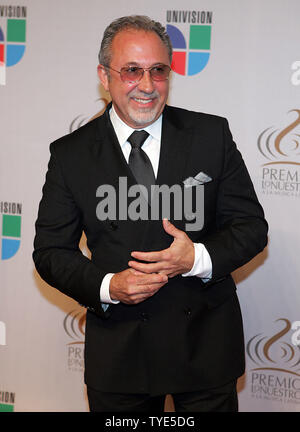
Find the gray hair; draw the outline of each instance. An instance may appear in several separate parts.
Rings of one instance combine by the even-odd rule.
[[[105,29],[98,57],[99,63],[106,66],[110,66],[111,56],[111,45],[114,38],[118,33],[124,30],[131,29],[147,31],[151,32],[155,32],[159,37],[167,48],[170,61],[172,61],[172,44],[168,34],[167,34],[166,30],[160,23],[150,19],[149,17],[140,15],[134,15],[130,16],[126,16],[119,18],[115,20]]]

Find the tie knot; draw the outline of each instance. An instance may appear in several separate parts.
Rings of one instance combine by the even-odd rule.
[[[142,131],[134,131],[130,136],[127,141],[131,144],[132,148],[141,148],[142,145],[149,135],[149,133],[144,130],[140,130]]]

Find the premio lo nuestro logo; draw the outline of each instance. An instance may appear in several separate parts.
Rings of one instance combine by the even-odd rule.
[[[211,41],[212,15],[212,11],[198,11],[168,10],[166,14],[166,20],[167,22],[166,29],[173,46],[173,58],[171,67],[173,71],[181,75],[186,75],[190,76],[195,75],[202,71],[206,66],[210,57]]]
[[[84,366],[84,346],[83,348],[85,332],[86,314],[86,310],[83,308],[78,309],[70,311],[64,318],[63,325],[65,332],[68,336],[70,338],[70,342],[67,343],[67,363],[69,371],[78,372],[83,372]]]
[[[300,165],[300,127],[299,129],[300,121],[300,109],[294,109],[289,111],[289,113],[296,113],[296,118],[291,123],[281,129],[274,127],[267,128],[259,135],[258,142],[258,146],[259,150],[264,157],[270,161],[264,164],[263,166],[281,164]]]
[[[284,337],[288,335],[292,328],[291,322],[285,318],[281,318],[275,321],[276,323],[281,322],[282,328],[273,335],[269,336],[260,333],[254,336],[248,341],[246,350],[249,357],[258,367],[251,370],[268,370],[284,372],[298,376],[300,379],[300,350],[298,346],[294,346],[290,342],[292,339],[292,335],[289,339]]]
[[[288,112],[284,121],[283,125],[268,127],[260,133],[257,144],[260,154],[264,157],[265,161],[262,166],[262,193],[267,194],[293,196],[300,197],[300,109],[293,109]]]
[[[22,205],[21,203],[7,202],[0,202],[1,230],[1,259],[6,260],[12,258],[18,251],[20,246],[21,240],[21,223]]]
[[[252,397],[287,403],[300,403],[300,349],[299,345],[295,345],[295,341],[298,342],[298,336],[299,330],[292,334],[299,324],[295,327],[287,318],[278,318],[272,326],[271,334],[259,333],[250,338],[246,346],[246,352],[254,367],[250,371],[248,376],[251,381]]]
[[[6,85],[6,68],[16,65],[22,58],[25,52],[26,32],[26,27],[27,7],[23,6],[10,6],[0,5],[0,85]]]

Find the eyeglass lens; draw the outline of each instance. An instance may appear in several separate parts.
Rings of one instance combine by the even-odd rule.
[[[123,81],[128,81],[133,82],[140,81],[142,78],[144,73],[144,69],[139,67],[125,67],[127,68],[122,68],[120,72],[121,73],[121,77]],[[150,73],[151,78],[156,81],[166,80],[168,77],[170,70],[169,66],[165,65],[160,65],[154,67],[150,69],[148,69]]]

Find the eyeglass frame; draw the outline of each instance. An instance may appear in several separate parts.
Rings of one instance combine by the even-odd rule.
[[[112,70],[120,74],[120,77],[123,82],[132,83],[137,83],[141,81],[144,75],[145,71],[149,71],[151,79],[154,81],[159,81],[157,82],[165,81],[169,79],[169,75],[164,79],[158,80],[153,78],[151,72],[151,70],[159,66],[163,66],[169,68],[169,74],[171,71],[171,67],[167,65],[160,63],[158,65],[152,66],[148,68],[144,68],[137,66],[128,66],[127,68],[134,67],[138,69],[143,71],[143,72],[139,80],[135,81],[130,81],[122,79],[122,69],[127,69],[125,68],[127,67],[122,67],[120,71],[117,70],[107,65],[105,65],[103,64],[104,67]]]

